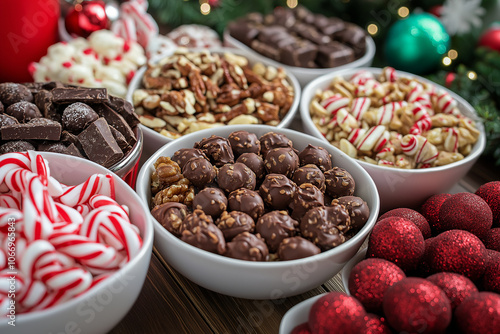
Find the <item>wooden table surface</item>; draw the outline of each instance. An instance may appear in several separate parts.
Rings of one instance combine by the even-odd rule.
[[[313,296],[329,291],[344,291],[339,273],[319,287],[297,296],[276,300],[251,300],[229,297],[203,288],[193,283],[184,277],[167,264],[155,249],[152,255],[148,274],[141,293],[130,311],[125,317],[110,333],[117,334],[128,333],[132,334],[145,333],[215,333],[219,334],[254,333],[278,333],[280,322],[284,314],[292,307],[298,303]],[[498,168],[485,158],[480,158],[468,174],[448,192],[453,193],[466,191],[473,192],[481,185],[492,180],[499,180]],[[297,120],[292,127],[300,131],[301,125]],[[148,156],[143,156],[140,161],[144,161]]]

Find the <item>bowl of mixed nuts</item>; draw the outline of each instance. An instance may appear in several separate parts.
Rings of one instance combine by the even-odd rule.
[[[127,99],[132,102],[141,121],[145,139],[145,149],[154,151],[163,145],[184,135],[201,130],[227,125],[250,125],[259,124],[275,126],[279,128],[287,127],[291,123],[298,108],[301,89],[295,77],[283,69],[257,60],[245,52],[233,49],[192,49],[179,48],[170,55],[152,61],[136,73],[129,87]]]
[[[371,175],[377,186],[381,201],[381,212],[397,207],[417,207],[427,198],[434,194],[447,191],[466,174],[485,149],[485,135],[484,128],[472,106],[457,94],[424,78],[387,67],[383,68],[364,68],[336,71],[316,79],[304,88],[300,108],[301,117],[305,131],[332,144],[357,161]]]

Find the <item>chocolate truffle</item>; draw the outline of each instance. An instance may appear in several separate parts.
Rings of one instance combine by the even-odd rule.
[[[189,230],[183,230],[180,237],[181,240],[191,245],[196,247],[213,253],[220,254],[224,254],[226,250],[226,243],[223,235],[220,229],[213,223],[209,223],[207,224],[202,224],[195,226]]]
[[[15,118],[6,114],[1,114],[0,112],[0,127],[19,124],[18,120]]]
[[[4,111],[4,106],[2,102],[0,100],[0,113],[1,115]]]
[[[32,119],[42,117],[41,113],[36,105],[30,102],[25,101],[21,101],[13,104],[6,108],[5,113],[17,119],[21,123],[26,123]]]
[[[300,161],[300,165],[303,166],[309,164],[314,164],[320,168],[322,172],[326,172],[332,168],[332,160],[331,156],[326,149],[321,147],[308,144],[308,146],[301,151],[298,155]]]
[[[258,192],[244,188],[242,188],[234,191],[229,194],[228,199],[228,205],[230,210],[235,211],[239,211],[243,212],[247,214],[255,220],[256,220],[263,214],[265,210],[265,206],[263,201],[261,197]]]
[[[22,152],[30,150],[35,150],[35,147],[30,143],[26,141],[20,140],[16,141],[10,141],[5,143],[0,146],[0,154],[8,153],[13,152]]]
[[[221,167],[218,172],[217,179],[219,187],[223,189],[229,193],[235,190],[240,188],[244,188],[252,190],[255,189],[256,183],[256,178],[254,173],[252,170],[242,163],[236,163],[232,164],[227,164]]]
[[[277,210],[282,210],[286,209],[291,202],[292,202],[296,186],[293,182],[285,176],[281,174],[267,174],[262,184],[259,189],[260,194],[265,203],[269,205],[270,208]]]
[[[311,256],[318,254],[322,251],[310,241],[301,237],[295,236],[296,237],[287,238],[282,241],[278,248],[278,258],[282,261],[294,260]]]
[[[236,161],[244,164],[252,170],[255,174],[257,179],[261,179],[264,177],[265,173],[265,165],[263,160],[261,156],[254,153],[244,153],[240,155]]]
[[[326,190],[327,194],[335,198],[345,196],[349,196],[353,195],[355,188],[355,182],[349,172],[342,168],[338,167],[334,167],[324,173],[325,178]]]
[[[30,102],[33,101],[33,96],[29,89],[22,84],[12,83],[0,83],[0,100],[4,105],[6,107],[12,104],[22,101],[26,101]]]
[[[52,143],[50,142],[44,142],[46,143],[39,144],[37,148],[38,151],[52,152],[57,153],[68,154],[67,149],[65,145],[63,143],[59,142]]]
[[[226,241],[230,241],[237,235],[244,232],[248,232],[253,233],[255,228],[255,222],[250,216],[245,213],[239,211],[235,211],[227,212],[227,211],[222,213],[222,214],[216,222],[217,227],[221,230],[226,240]]]
[[[172,155],[172,160],[176,162],[179,166],[182,169],[187,161],[188,161],[192,158],[198,157],[202,157],[208,160],[208,159],[202,150],[194,148],[182,148],[175,152],[173,156]]]
[[[194,148],[198,148],[202,150],[209,159],[211,163],[217,167],[220,167],[226,164],[230,163],[234,163],[234,155],[229,141],[225,138],[218,136],[212,135],[211,137],[202,139],[200,142],[195,143]]]
[[[322,206],[324,205],[324,194],[315,186],[309,183],[304,183],[297,187],[293,197],[293,201],[290,205],[291,209],[293,210],[291,214],[292,218],[300,220],[306,212],[315,207]]]
[[[175,202],[169,202],[164,204],[158,205],[153,208],[151,212],[152,216],[168,231],[178,237],[180,236],[180,232],[182,223],[188,214],[188,210],[187,206],[181,203]]]
[[[228,201],[224,193],[221,189],[217,188],[213,188],[209,187],[202,190],[196,194],[193,200],[193,209],[199,209],[203,211],[214,218],[218,217],[227,209]]]
[[[307,164],[295,170],[294,174],[292,179],[298,186],[304,183],[310,183],[316,186],[320,191],[325,192],[325,178],[323,172],[319,168],[319,167],[313,164]]]
[[[61,120],[64,129],[72,133],[79,133],[84,130],[87,125],[95,121],[99,118],[98,114],[88,105],[80,102],[75,103],[71,104],[64,109]]]
[[[280,133],[270,132],[260,137],[259,139],[261,147],[261,155],[265,158],[268,151],[274,148],[283,147],[288,147],[293,148],[293,142],[284,135]]]
[[[210,223],[213,223],[213,220],[211,216],[205,214],[202,210],[196,209],[192,212],[192,213],[188,214],[183,221],[179,229],[181,233],[185,230],[192,230],[194,227],[202,225],[205,226]]]
[[[244,153],[251,153],[260,154],[260,142],[255,134],[242,130],[240,131],[236,131],[231,133],[228,137],[229,142],[231,145],[234,155],[238,156]]]
[[[331,249],[341,244],[345,241],[344,231],[347,231],[350,223],[350,219],[349,212],[341,205],[332,205],[334,206],[318,207],[309,210],[301,220],[300,227],[301,234],[319,247],[324,251]]]
[[[202,187],[213,182],[216,176],[216,170],[208,160],[202,157],[196,157],[191,159],[186,163],[182,169],[182,174],[195,186],[199,188],[204,188]]]
[[[256,232],[260,234],[265,240],[268,247],[271,252],[276,252],[280,243],[281,243],[283,239],[294,236],[296,233],[296,229],[300,223],[290,217],[287,211],[280,211],[276,210],[265,214],[259,218],[256,224]]]
[[[297,155],[292,148],[286,147],[281,147],[269,150],[264,161],[267,172],[277,174],[282,174],[290,178],[292,177],[294,172],[299,166],[299,159]]]
[[[268,257],[269,253],[267,246],[263,240],[256,235],[252,234],[248,232],[244,232],[232,238],[232,241],[227,243],[226,251],[225,255],[229,257],[242,260],[253,261],[266,261]]]
[[[344,196],[339,198],[332,201],[332,205],[337,204],[344,205],[348,211],[350,216],[351,223],[350,228],[356,230],[362,228],[368,219],[370,214],[369,208],[366,202],[362,198],[354,196]]]

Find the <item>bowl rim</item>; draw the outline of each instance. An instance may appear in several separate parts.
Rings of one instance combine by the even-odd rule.
[[[127,173],[140,158],[142,151],[143,143],[143,131],[139,124],[135,128],[135,133],[137,141],[129,152],[119,161],[113,165],[108,168],[111,171],[115,173],[120,174],[124,172]]]
[[[351,68],[357,68],[370,61],[374,58],[376,51],[376,46],[374,40],[370,35],[366,34],[365,38],[366,44],[366,50],[363,56],[349,63],[334,67],[324,68],[310,68],[286,65],[263,55],[254,50],[232,36],[229,32],[227,26],[223,33],[224,43],[228,43],[235,46],[238,49],[243,50],[252,54],[256,57],[261,58],[266,61],[275,66],[280,66],[293,72],[296,74],[316,76],[322,75],[333,70],[339,70]]]
[[[289,309],[283,316],[280,322],[279,330],[279,334],[290,334],[290,332],[285,332],[285,326],[289,326],[291,322],[296,322],[298,317],[306,315],[306,324],[309,317],[309,313],[312,306],[317,300],[333,291],[328,291],[317,295],[313,296],[302,301],[298,303]],[[304,322],[299,322],[294,327],[299,325]],[[307,314],[304,313],[307,311]]]
[[[40,321],[48,317],[53,316],[62,311],[69,308],[73,308],[83,302],[88,298],[90,293],[94,294],[106,288],[127,269],[129,270],[137,265],[138,261],[143,261],[145,256],[147,257],[151,250],[154,238],[154,227],[151,215],[149,214],[149,210],[137,193],[123,180],[115,173],[98,164],[83,158],[50,152],[44,152],[34,151],[45,158],[49,158],[55,156],[59,157],[63,156],[69,159],[74,159],[83,163],[93,165],[99,169],[102,169],[102,173],[108,173],[112,175],[114,180],[130,190],[131,198],[139,204],[146,213],[144,231],[141,236],[143,243],[141,248],[138,254],[121,268],[99,283],[81,294],[62,303],[46,309],[34,311],[27,313],[16,314],[16,320],[21,324],[25,322]],[[0,323],[0,329],[3,327]],[[50,160],[49,167],[50,169]]]
[[[343,285],[345,292],[349,295],[351,295],[349,288],[349,277],[352,270],[355,265],[365,259],[366,255],[368,251],[368,247],[363,247],[357,252],[355,256],[354,256],[346,263],[342,269],[341,274],[342,285]],[[349,268],[349,270],[346,269]]]
[[[275,128],[283,128],[292,122],[295,116],[297,115],[300,103],[302,90],[298,80],[295,75],[285,68],[286,78],[293,88],[294,90],[294,100],[288,112]],[[125,100],[129,102],[134,106],[132,97],[135,90],[143,88],[142,85],[142,79],[149,64],[154,64],[171,55],[181,47],[165,52],[151,58],[148,63],[137,70],[129,85],[128,86]],[[282,65],[277,66],[266,60],[259,59],[245,50],[240,50],[236,48],[220,47],[213,47],[211,48],[187,48],[187,50],[195,52],[208,51],[211,53],[232,53],[247,58],[251,64],[252,63],[261,62],[268,66],[283,67]],[[141,124],[138,126],[140,126],[145,133],[152,136],[158,140],[167,143],[186,136],[184,135],[175,139],[164,136],[157,132]],[[264,124],[238,124],[241,126],[249,126],[262,125]],[[252,61],[248,57],[256,59]],[[223,125],[228,127],[228,124]]]
[[[168,231],[151,215],[152,222],[155,228],[155,238],[160,235],[165,238],[173,242],[178,246],[182,245],[187,246],[190,252],[220,264],[238,267],[266,269],[277,269],[303,265],[311,261],[316,261],[320,262],[337,255],[348,249],[353,244],[368,236],[376,222],[380,208],[380,200],[375,183],[369,174],[360,166],[352,166],[366,177],[368,182],[363,185],[373,191],[374,200],[373,204],[374,208],[370,208],[370,216],[362,229],[357,232],[354,236],[342,244],[334,248],[309,257],[286,261],[248,261],[231,258],[203,250],[189,244],[181,240]],[[142,181],[150,178],[151,170],[154,162],[168,150],[171,146],[178,145],[177,141],[163,145],[144,163],[139,172],[135,188],[141,199],[148,200],[143,190]],[[194,136],[207,137],[213,134],[213,129],[206,129],[181,137],[186,141],[192,141]],[[307,137],[318,142],[318,139],[308,134],[288,129],[278,129],[279,132],[285,135],[298,135]],[[336,154],[346,156],[346,154],[333,146],[327,143],[325,148],[333,150]],[[242,129],[239,125],[229,125],[223,128],[228,131],[237,131]],[[255,125],[264,130],[277,132],[275,127],[264,125]],[[352,160],[345,160],[351,163]]]
[[[444,171],[465,164],[478,158],[483,152],[486,145],[485,130],[482,122],[472,106],[463,98],[454,92],[423,77],[407,72],[396,70],[396,74],[402,77],[414,78],[433,85],[437,88],[444,90],[448,93],[457,101],[458,105],[462,105],[461,113],[465,112],[471,115],[464,115],[475,121],[477,129],[480,131],[480,135],[471,152],[461,160],[446,165],[427,168],[415,169],[405,169],[376,165],[353,158],[349,157],[350,159],[354,160],[362,166],[366,168],[380,169],[381,171],[394,172],[405,174],[421,174]],[[329,143],[329,141],[321,134],[311,119],[309,107],[312,98],[317,90],[322,89],[321,86],[327,86],[334,78],[339,76],[348,77],[359,71],[367,71],[374,74],[378,74],[382,73],[383,68],[371,67],[361,67],[359,68],[350,68],[332,72],[317,78],[309,83],[303,90],[300,105],[300,114],[303,122],[309,124],[308,128],[314,132],[313,136],[319,138],[323,141]],[[309,98],[306,102],[305,97]]]

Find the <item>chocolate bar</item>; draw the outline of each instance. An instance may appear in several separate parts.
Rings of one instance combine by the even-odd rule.
[[[77,136],[82,146],[84,151],[89,159],[105,167],[109,167],[120,160],[123,156],[123,152],[118,145],[111,132],[108,124],[105,118],[101,117],[92,123]]]
[[[50,140],[55,141],[60,139],[62,128],[60,123],[44,118],[35,118],[26,123],[2,126],[0,131],[1,133],[2,140]]]
[[[63,88],[54,88],[51,92],[53,96],[53,102],[61,104],[66,103],[73,103],[77,102],[90,103],[109,102],[108,92],[106,88],[87,88],[77,87],[73,88],[69,87]]]
[[[326,45],[319,46],[318,49],[317,61],[319,65],[326,68],[340,66],[351,62],[355,60],[354,51],[350,48],[338,42],[334,41]]]

